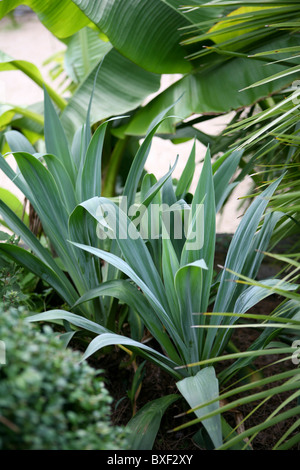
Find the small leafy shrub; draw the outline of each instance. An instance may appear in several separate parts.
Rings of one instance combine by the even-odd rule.
[[[63,348],[61,341],[48,326],[41,332],[25,320],[23,309],[19,308],[6,311],[0,310],[0,339],[5,342],[6,356],[6,364],[0,364],[0,449],[25,450],[96,450],[123,449],[127,443],[123,429],[111,426],[109,415],[111,399],[98,373],[85,362],[79,363],[81,356],[78,352]]]

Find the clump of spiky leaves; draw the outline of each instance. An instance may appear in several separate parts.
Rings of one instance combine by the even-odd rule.
[[[228,152],[213,164],[208,150],[194,196],[188,194],[195,167],[195,145],[179,182],[173,187],[171,176],[174,167],[158,182],[153,175],[146,175],[141,179],[153,136],[170,108],[162,112],[153,122],[132,164],[121,197],[113,200],[101,196],[101,153],[106,123],[102,124],[91,138],[89,122],[75,137],[72,156],[61,125],[46,93],[45,132],[48,154],[36,155],[22,136],[14,133],[8,135],[21,175],[11,171],[2,157],[1,165],[8,175],[16,181],[36,210],[59,261],[35,238],[29,230],[1,200],[0,208],[4,220],[24,241],[34,254],[27,250],[2,244],[0,249],[50,283],[70,306],[73,312],[57,310],[34,316],[32,320],[47,320],[66,321],[97,336],[91,342],[84,356],[86,358],[105,346],[115,344],[131,349],[164,369],[176,379],[181,393],[193,407],[195,396],[205,401],[218,395],[218,382],[213,368],[200,368],[196,362],[221,355],[231,336],[230,326],[237,318],[220,314],[209,319],[202,314],[214,303],[214,312],[234,312],[242,315],[248,307],[267,295],[262,285],[254,298],[245,286],[234,283],[237,273],[246,276],[255,276],[262,260],[261,251],[267,249],[272,232],[281,216],[277,213],[264,215],[268,202],[280,181],[275,181],[253,202],[242,220],[229,248],[225,265],[232,273],[226,270],[216,279],[214,275],[215,229],[216,214],[228,194],[228,185],[241,158],[241,151]],[[114,313],[111,309],[113,297],[128,306],[142,325],[160,345],[159,351],[141,342],[142,335],[135,339],[115,333]],[[203,422],[215,446],[220,446],[223,438],[219,417]],[[178,234],[174,222],[184,219],[187,214],[187,225]],[[150,229],[156,227],[155,237],[141,235],[146,224]],[[159,205],[158,219],[153,222],[150,216],[154,205]],[[208,331],[194,328],[199,320],[203,325],[210,324]],[[168,228],[166,222],[171,211],[174,215]],[[136,207],[132,214],[127,213],[125,200],[128,208]],[[191,362],[197,364],[191,369],[184,366]],[[263,223],[258,231],[259,222],[264,214]],[[102,236],[106,229],[111,236]],[[20,152],[20,147],[25,146],[26,152]],[[106,214],[113,216],[106,220]]]
[[[204,402],[218,396],[218,381],[213,367],[198,367],[198,361],[221,356],[231,336],[230,326],[252,306],[267,295],[264,282],[257,289],[255,294],[244,285],[233,282],[237,277],[236,272],[248,276],[255,276],[263,258],[261,251],[267,248],[274,227],[282,214],[265,214],[261,229],[257,231],[259,223],[268,203],[268,199],[279,184],[279,180],[272,183],[252,204],[244,216],[229,248],[225,266],[233,272],[226,270],[216,279],[213,274],[216,208],[224,196],[228,182],[236,167],[241,154],[237,152],[229,153],[220,164],[212,166],[208,149],[198,184],[190,207],[181,196],[186,194],[187,186],[181,191],[174,189],[170,175],[160,185],[153,180],[153,187],[150,183],[151,176],[146,174],[141,187],[142,204],[138,203],[135,215],[139,212],[139,224],[124,211],[122,198],[119,205],[106,198],[92,198],[80,204],[97,222],[102,229],[108,229],[112,235],[112,242],[117,248],[113,252],[82,243],[72,242],[74,246],[103,260],[123,274],[124,279],[116,279],[106,282],[83,295],[75,305],[103,296],[114,297],[134,308],[147,329],[160,345],[160,351],[132,338],[107,331],[99,331],[99,326],[72,313],[56,310],[32,317],[31,321],[60,319],[97,334],[86,350],[84,359],[107,345],[118,344],[154,362],[176,378],[180,392],[193,407],[196,399]],[[143,226],[143,214],[150,213],[154,201],[161,207],[160,212],[158,236],[144,240],[137,228]],[[189,213],[188,227],[181,237],[175,237],[175,230],[166,231],[164,219],[166,205],[182,217],[185,210]],[[218,416],[204,421],[204,425],[215,447],[222,445],[222,433],[221,422]],[[210,319],[203,314],[214,301],[214,312],[236,312],[238,317],[219,314]],[[134,168],[139,160],[134,160],[128,179],[131,187],[137,187]],[[204,325],[210,325],[208,330],[195,328],[199,320]],[[201,238],[201,229],[204,235],[203,243],[193,245],[194,240]],[[127,193],[127,186],[123,192],[129,195],[130,203],[134,202],[133,194]],[[192,362],[196,365],[189,370],[185,365]],[[152,218],[146,217],[147,224]]]
[[[271,448],[275,450],[285,450],[296,447],[300,440],[299,399],[300,362],[299,358],[300,346],[299,334],[300,328],[300,294],[294,291],[300,287],[290,281],[296,282],[299,277],[300,264],[295,259],[284,256],[267,254],[276,259],[293,265],[293,269],[282,279],[273,279],[271,284],[263,286],[267,292],[279,295],[285,299],[272,313],[267,315],[251,313],[244,313],[242,317],[233,313],[226,313],[228,317],[239,316],[238,322],[229,328],[254,328],[263,331],[246,351],[233,353],[201,361],[200,366],[211,366],[217,361],[234,361],[219,374],[219,379],[222,385],[222,390],[218,396],[203,403],[199,402],[187,414],[195,412],[198,417],[182,425],[177,426],[174,431],[189,427],[214,416],[220,416],[227,412],[242,410],[245,405],[254,404],[250,411],[244,413],[243,419],[239,421],[234,429],[230,428],[223,420],[225,439],[219,449],[248,449],[255,445],[261,433],[270,429],[274,426],[281,425],[276,431]],[[248,375],[233,379],[242,367],[248,366],[263,358],[271,357],[271,362],[249,373]],[[244,276],[239,276],[240,281],[250,286],[254,297],[258,288],[262,286],[259,282],[249,279]],[[219,408],[207,409],[217,402],[223,403]],[[268,411],[261,412],[268,405]],[[258,418],[250,420],[257,413]],[[212,312],[207,316],[214,316]],[[188,367],[194,367],[193,363]]]
[[[18,166],[16,173],[9,165],[3,156],[0,157],[0,169],[12,180],[30,202],[40,219],[46,238],[47,246],[38,239],[29,228],[20,211],[16,213],[5,195],[0,200],[0,212],[5,224],[22,240],[29,250],[1,242],[1,252],[34,273],[52,286],[70,308],[87,291],[98,286],[101,282],[111,280],[118,276],[117,270],[111,269],[107,271],[102,268],[100,261],[69,244],[69,239],[107,249],[111,245],[97,236],[97,223],[93,218],[88,216],[81,203],[87,199],[101,196],[102,188],[102,149],[108,122],[101,123],[92,136],[90,125],[90,107],[87,116],[86,124],[76,132],[70,149],[63,127],[45,89],[45,132],[46,154],[38,154],[22,134],[15,131],[8,131],[5,136]],[[144,142],[138,150],[136,161],[124,189],[124,194],[134,200],[138,185],[149,150],[152,138],[166,110],[153,124]],[[81,305],[75,311],[86,317],[91,318],[103,326],[113,326],[115,312],[110,298],[100,298]],[[156,190],[161,186],[166,177],[161,180]],[[112,252],[117,245],[112,245]]]

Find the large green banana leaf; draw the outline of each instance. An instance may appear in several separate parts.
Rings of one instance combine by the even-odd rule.
[[[175,124],[193,114],[213,113],[224,113],[251,105],[263,97],[267,97],[289,84],[295,79],[293,75],[285,76],[275,81],[268,82],[256,88],[243,89],[253,83],[268,77],[272,74],[284,71],[286,67],[279,63],[266,66],[265,62],[244,57],[223,58],[223,60],[213,61],[193,73],[187,74],[170,86],[137,112],[129,124],[123,131],[128,135],[143,135],[148,127],[154,116],[171,104],[178,100],[171,114],[176,116],[164,122],[158,132],[173,133],[175,129]],[[254,50],[258,53],[268,49],[296,45],[299,40],[291,36],[287,38],[274,39],[265,45]]]
[[[178,8],[184,3],[180,0],[103,0],[98,2],[87,0],[72,0],[81,9],[98,28],[108,36],[110,41],[117,50],[137,64],[150,71],[158,73],[185,73],[192,70],[192,64],[184,58],[190,50],[180,44],[183,32],[179,29],[192,25],[196,22],[216,16],[215,10],[196,11],[188,13],[184,13]],[[199,1],[191,0],[189,4],[199,4]]]
[[[156,114],[183,95],[177,104],[174,114],[178,117],[171,121],[165,122],[159,131],[169,133],[174,132],[174,123],[186,118],[194,113],[198,114],[214,112],[223,113],[253,104],[258,100],[271,94],[290,83],[294,78],[286,76],[272,84],[268,83],[258,88],[239,91],[273,74],[283,72],[287,65],[278,63],[266,66],[265,62],[247,57],[253,54],[268,50],[297,45],[299,39],[281,31],[277,36],[267,33],[258,43],[254,34],[247,42],[246,53],[232,57],[215,53],[201,56],[200,60],[186,61],[188,41],[183,44],[186,34],[191,35],[189,27],[193,26],[198,33],[198,23],[208,31],[213,22],[209,21],[221,12],[219,8],[181,9],[183,2],[179,0],[134,0],[103,0],[99,2],[88,0],[72,0],[107,36],[115,48],[134,62],[146,69],[162,73],[180,72],[185,74],[181,79],[164,91],[137,114],[126,129],[126,134],[143,135]],[[206,3],[199,0],[188,2],[189,7]],[[236,37],[235,30],[226,32],[228,37]],[[212,39],[207,38],[204,45],[213,45]],[[241,51],[245,50],[245,44],[241,41]]]
[[[0,71],[11,71],[20,70],[38,85],[41,87],[45,85],[46,86],[51,97],[62,110],[66,106],[66,101],[50,87],[46,85],[39,70],[37,66],[32,63],[28,61],[22,60],[16,60],[0,50]]]
[[[160,83],[160,75],[149,72],[131,62],[114,49],[111,49],[103,59],[96,81],[91,112],[91,121],[93,122],[101,120],[111,116],[123,114],[139,106],[148,95],[158,90]],[[96,73],[98,67],[96,67],[88,76],[79,87],[74,94],[62,114],[62,121],[68,134],[73,135],[74,131],[84,122]]]
[[[197,12],[183,13],[178,9],[182,4],[181,0],[136,0],[94,1],[53,0],[49,1],[39,0],[1,0],[0,5],[0,19],[19,5],[26,4],[36,12],[41,22],[58,38],[67,38],[92,22],[97,25],[100,31],[108,35],[113,46],[132,61],[146,69],[156,73],[162,73],[187,72],[192,69],[192,65],[184,59],[190,49],[180,46],[182,34],[179,28],[189,26],[196,22],[216,15],[214,9]],[[195,0],[191,0],[191,4],[199,4]]]
[[[99,63],[103,58],[113,47],[109,41],[103,41],[100,37],[99,32],[95,31],[89,27],[85,27],[69,38],[64,41],[66,43],[67,47],[64,57],[64,64],[65,70],[69,78],[71,78],[74,83],[78,84],[84,81],[84,80],[88,75]]]
[[[36,12],[41,22],[56,36],[62,38],[70,36],[91,22],[89,20],[71,0],[53,0],[49,1],[41,0],[2,0],[0,3],[0,19],[4,17],[8,13],[20,5],[26,5]],[[64,19],[62,20],[62,15]]]
[[[294,75],[286,75],[279,80],[268,82],[259,87],[245,89],[254,83],[285,70],[286,65],[278,63],[266,65],[260,58],[247,57],[268,50],[297,46],[298,37],[280,32],[277,37],[267,36],[258,44],[254,37],[244,56],[238,53],[235,57],[220,55],[216,52],[205,55],[195,61],[187,61],[186,56],[193,52],[193,48],[200,49],[198,44],[181,44],[191,33],[188,28],[192,26],[198,32],[197,25],[201,23],[202,32],[209,30],[219,12],[218,8],[206,8],[187,10],[181,10],[182,0],[102,0],[97,2],[90,0],[71,0],[44,2],[37,0],[28,0],[23,2],[30,6],[49,30],[59,37],[69,37],[89,24],[106,35],[109,40],[96,86],[92,116],[94,122],[115,115],[123,114],[140,106],[146,97],[157,90],[161,73],[184,73],[183,77],[160,94],[133,116],[133,120],[117,135],[144,135],[150,123],[155,115],[182,96],[172,113],[179,117],[164,122],[159,131],[169,134],[174,132],[176,123],[194,113],[226,113],[231,110],[248,106],[288,85],[294,79]],[[68,55],[85,58],[76,72],[83,81],[70,101],[63,114],[63,122],[71,135],[73,128],[81,124],[86,112],[95,74],[96,54],[86,55],[90,48],[88,37],[97,32],[84,33],[85,39],[78,44],[78,39],[70,39],[75,45]],[[0,18],[22,2],[3,0],[0,5]],[[192,6],[206,3],[199,0],[193,0],[188,3]],[[208,45],[213,45],[212,40],[208,38]],[[71,59],[71,67],[75,63]],[[114,48],[109,50],[110,44]]]
[[[148,95],[158,90],[160,83],[160,75],[149,72],[133,63],[111,47],[109,43],[104,43],[99,39],[98,59],[102,61],[96,81],[92,108],[91,121],[95,122],[113,115],[120,115],[136,108],[143,102]],[[84,123],[96,74],[99,64],[94,55],[89,55],[86,59],[91,61],[86,67],[78,62],[79,72],[85,78],[71,98],[67,101],[48,85],[44,81],[37,67],[28,61],[15,60],[0,51],[0,70],[11,71],[20,70],[41,87],[45,86],[49,94],[58,107],[63,110],[62,119],[67,135],[71,140],[77,128]],[[39,114],[32,115],[29,110],[18,108],[16,111],[12,110],[9,115],[3,116],[2,121],[7,125],[15,118],[15,114],[22,115],[35,123],[39,120],[39,124],[43,122],[43,117]],[[78,49],[80,46],[74,42],[74,51],[68,53],[69,66],[74,63],[79,53]],[[71,41],[76,40],[74,35]],[[87,69],[88,74],[84,75]]]

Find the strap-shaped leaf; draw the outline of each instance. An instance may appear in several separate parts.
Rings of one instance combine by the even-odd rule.
[[[123,345],[138,351],[139,355],[147,358],[172,375],[176,377],[178,374],[174,369],[177,363],[175,363],[162,354],[144,344],[127,337],[112,333],[106,333],[98,336],[91,341],[83,356],[82,360],[86,359],[104,347],[111,345]]]
[[[227,157],[220,167],[216,172],[213,177],[215,194],[216,212],[219,211],[225,199],[229,195],[227,190],[230,180],[234,174],[237,168],[241,158],[243,154],[242,150],[239,151],[235,150]]]
[[[30,189],[19,170],[18,170],[17,174],[7,162],[4,157],[0,154],[0,168],[6,175],[18,188],[24,195],[27,199],[29,199],[33,204],[34,200],[34,197]]]
[[[75,262],[72,272],[72,276],[81,295],[85,292],[99,285],[101,281],[101,274],[98,260],[96,260],[86,252],[82,250],[79,250],[66,241],[71,248],[71,252]],[[69,217],[69,237],[74,241],[89,244],[91,244],[97,240],[97,231],[96,222],[85,209],[81,205],[77,205],[76,207]]]
[[[300,314],[300,308],[299,301],[293,300],[288,300],[277,307],[274,311],[272,316],[278,317],[291,318],[295,317]],[[252,362],[253,358],[251,357],[242,357],[237,360],[225,370],[221,372],[220,377],[220,381],[225,382],[239,369],[245,367]],[[252,343],[248,350],[253,351],[260,350],[266,348],[267,346],[273,338],[274,332],[276,332],[276,328],[270,328],[263,331],[259,337]],[[270,321],[272,321],[272,317],[270,317]]]
[[[187,362],[194,362],[198,360],[197,358],[201,357],[201,349],[203,345],[202,331],[193,329],[195,319],[194,312],[199,312],[204,296],[205,296],[203,279],[208,268],[204,260],[202,259],[193,262],[181,267],[177,272],[174,279],[175,288],[180,308],[180,317],[175,323],[182,336],[187,348],[187,356],[184,357]]]
[[[51,285],[66,302],[70,305],[72,305],[77,297],[76,293],[70,284],[65,275],[57,275],[58,267],[55,271],[42,261],[28,251],[20,247],[10,244],[0,243],[0,251],[11,258],[18,264],[23,266],[36,275]]]
[[[49,252],[32,233],[29,229],[11,209],[0,199],[0,213],[10,229],[21,238],[26,245],[30,248],[42,264],[48,267],[50,272],[55,272],[55,279],[60,279],[61,284],[64,288],[65,294],[64,292],[63,298],[68,299],[67,301],[70,305],[77,300],[78,294],[68,279],[58,266]],[[36,275],[40,277],[38,269],[38,263],[36,263],[35,271]],[[24,260],[26,255],[22,256]]]
[[[49,96],[45,88],[44,91],[45,123],[44,125],[45,141],[47,153],[52,154],[59,158],[73,182],[75,182],[75,170],[65,133],[60,120],[57,114]]]
[[[194,175],[195,169],[196,163],[195,165],[196,147],[196,142],[195,139],[188,159],[184,169],[178,181],[176,189],[176,196],[179,198],[184,198],[185,195],[189,189]]]
[[[102,153],[103,144],[106,130],[107,126],[107,122],[98,127],[92,138],[88,147],[82,172],[81,181],[81,185],[82,189],[81,194],[81,200],[85,200],[95,196],[101,196],[101,183],[102,175],[101,171]]]
[[[10,148],[12,152],[16,152],[21,151],[33,154],[37,152],[36,151],[35,149],[24,135],[17,131],[13,130],[5,133],[5,137]]]
[[[156,132],[159,127],[165,119],[166,114],[174,107],[174,101],[171,105],[164,109],[157,115],[154,118],[151,122],[148,129],[147,134],[140,147],[135,157],[130,169],[124,188],[123,194],[128,200],[128,206],[130,206],[134,203],[137,189],[145,164],[151,148],[152,139]]]
[[[58,320],[64,320],[77,327],[88,331],[98,335],[105,333],[109,333],[110,331],[102,326],[94,322],[79,315],[64,310],[58,309],[55,309],[45,312],[37,314],[27,317],[26,321],[33,322],[47,321]]]
[[[252,307],[259,303],[260,301],[269,296],[273,294],[272,290],[266,289],[264,287],[255,285],[249,287],[240,295],[235,304],[234,311],[242,314],[248,311]],[[291,284],[283,282],[279,279],[268,279],[260,281],[260,283],[269,287],[276,287],[280,289],[295,291],[299,286],[296,284]]]
[[[179,390],[189,404],[191,408],[195,408],[199,404],[207,402],[219,396],[219,391],[218,380],[216,377],[215,372],[213,367],[206,367],[197,373],[195,376],[186,378],[176,384]],[[222,432],[220,416],[219,415],[203,420],[202,422],[216,448],[222,445]],[[219,408],[219,404],[217,401],[212,404],[200,409],[196,410],[195,413],[199,418]]]
[[[236,273],[241,273],[247,261],[248,255],[253,256],[251,249],[253,246],[253,239],[257,230],[259,223],[268,203],[268,199],[276,189],[282,178],[279,178],[267,187],[253,202],[246,212],[236,231],[229,247],[225,263],[225,267]],[[222,273],[214,307],[214,312],[225,312],[232,311],[235,302],[236,284],[234,281],[237,279],[235,275],[225,270]],[[204,351],[204,357],[207,357],[211,352],[212,345],[217,333],[217,328],[208,330]],[[209,324],[218,325],[222,322],[222,315],[218,317],[212,317]],[[220,335],[223,337],[224,333]]]
[[[51,174],[37,158],[27,153],[21,152],[16,152],[14,156],[21,172],[28,185],[29,185],[34,196],[32,203],[40,217],[45,230],[50,230],[53,242],[57,244],[56,248],[61,251],[65,251],[65,242],[61,241],[66,239],[68,234],[67,229],[67,213],[65,207],[60,198],[58,188]]]
[[[168,314],[160,302],[157,296],[129,265],[128,263],[117,256],[111,253],[89,246],[84,245],[77,243],[72,244],[108,262],[125,274],[137,284],[141,289],[153,307],[155,312],[159,319],[164,325],[173,339],[179,351],[181,351],[184,358],[187,347],[181,339]]]
[[[122,302],[124,302],[134,310],[140,316],[150,332],[164,349],[170,358],[176,362],[181,362],[174,347],[170,341],[168,336],[162,324],[156,316],[144,295],[137,288],[127,281],[119,279],[102,283],[101,285],[87,292],[75,303],[74,307],[84,302],[91,300],[100,296],[111,296],[118,299]]]
[[[235,233],[230,245],[225,262],[225,267],[230,269],[236,272],[241,273],[251,250],[251,255],[253,254],[251,249],[254,237],[260,222],[262,216],[268,204],[268,200],[276,189],[282,178],[275,181],[259,195],[255,199],[245,214]],[[219,288],[215,304],[214,311],[225,312],[232,307],[231,305],[234,300],[232,294],[236,286],[234,282],[227,282],[234,280],[235,276],[225,271],[223,271]]]
[[[68,214],[69,213],[74,210],[75,207],[78,202],[76,198],[74,186],[68,172],[60,160],[54,155],[47,154],[42,156],[47,164],[48,169],[52,175],[56,183],[59,190],[61,199],[64,203]]]
[[[167,235],[164,224],[162,224],[162,272],[166,295],[169,303],[170,311],[172,315],[174,324],[178,329],[179,332],[182,327],[181,323],[180,312],[180,308],[174,282],[176,273],[180,267],[178,259],[172,243],[170,239]]]
[[[21,220],[14,212],[14,211],[5,204],[3,200],[0,200],[0,212],[3,218],[8,226],[15,234],[19,236],[22,240],[35,254],[38,258],[46,264],[60,276],[62,273],[53,259],[50,253],[39,241],[33,234],[31,231]]]
[[[144,282],[157,298],[162,306],[166,309],[167,304],[165,298],[163,285],[144,241],[141,237],[135,226],[124,212],[107,198],[94,198],[81,204],[100,224],[103,223],[102,211],[108,212],[108,225],[113,234],[127,263],[136,274]],[[109,226],[111,222],[116,226]]]
[[[153,446],[157,433],[160,427],[161,420],[167,408],[174,402],[179,399],[179,395],[171,394],[173,395],[167,395],[152,401],[143,406],[129,422],[126,427],[130,435],[130,448],[133,450],[151,450]]]
[[[211,157],[209,149],[207,149],[203,167],[201,173],[197,187],[193,198],[189,222],[189,230],[190,234],[182,251],[180,264],[183,266],[197,260],[203,259],[207,266],[207,271],[203,272],[202,289],[202,298],[200,307],[202,312],[206,311],[209,300],[211,281],[212,281],[215,245],[215,230],[216,220],[215,197],[211,161]]]

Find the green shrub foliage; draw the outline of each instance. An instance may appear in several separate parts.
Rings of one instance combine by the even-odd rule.
[[[126,445],[126,437],[123,429],[112,425],[110,421],[110,405],[112,400],[99,373],[85,362],[79,362],[81,357],[80,353],[63,347],[62,342],[49,326],[44,326],[42,332],[26,321],[23,310],[13,309],[4,312],[0,306],[0,339],[5,343],[5,364],[0,364],[0,450],[27,450],[95,450],[124,449]]]

